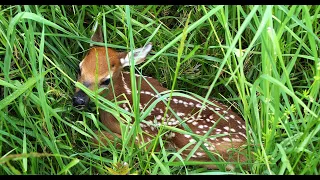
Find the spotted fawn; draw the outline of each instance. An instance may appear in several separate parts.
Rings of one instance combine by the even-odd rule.
[[[229,108],[225,105],[210,98],[211,104],[204,105],[199,99],[195,98],[191,99],[174,95],[171,99],[167,98],[163,101],[159,101],[149,114],[139,124],[143,132],[143,139],[137,138],[136,143],[151,141],[158,134],[159,126],[164,125],[186,130],[181,123],[185,123],[194,133],[187,133],[183,134],[168,130],[164,136],[168,146],[173,147],[178,151],[188,144],[190,146],[181,152],[181,157],[187,157],[197,142],[195,136],[199,137],[208,135],[203,144],[212,154],[216,158],[222,158],[227,162],[245,162],[246,160],[242,146],[247,145],[246,128],[245,121]],[[122,71],[123,68],[130,65],[130,59],[132,55],[136,64],[142,63],[152,48],[152,44],[150,43],[142,47],[129,52],[118,52],[111,48],[107,48],[98,46],[92,46],[87,54],[79,65],[80,71],[78,81],[88,88],[92,90],[98,81],[99,87],[107,87],[111,90],[110,81],[112,77],[114,91],[109,90],[105,96],[107,100],[114,101],[117,97],[117,101],[129,100],[119,106],[127,111],[131,111],[132,103],[132,95],[130,73]],[[144,76],[142,79],[137,73],[135,77],[137,81],[141,78],[140,101],[140,111],[146,108],[160,97],[160,93],[169,90],[161,85],[156,79]],[[119,120],[107,112],[100,110],[100,121],[120,139],[122,134],[120,129]],[[81,89],[77,88],[76,89],[73,99],[74,106],[85,106],[89,102],[89,98]],[[194,152],[190,159],[196,161],[213,161],[201,147]],[[98,42],[103,42],[101,27],[99,26],[91,39]],[[106,131],[98,137],[114,140],[114,136]],[[175,112],[169,111],[165,113],[169,99],[171,109]],[[214,165],[203,165],[209,168],[218,168]],[[228,169],[234,168],[233,164],[229,164]],[[106,53],[108,53],[109,62],[108,64]],[[180,121],[176,117],[180,117]]]

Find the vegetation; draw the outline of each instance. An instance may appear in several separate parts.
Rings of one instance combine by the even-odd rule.
[[[320,100],[319,95],[320,79],[319,40],[320,22],[320,6],[177,6],[85,6],[35,6],[0,6],[0,81],[1,89],[0,112],[0,174],[185,174],[319,174],[320,148]],[[129,143],[129,139],[139,132],[132,132],[122,125],[123,133],[131,133],[122,139],[123,148],[118,148],[112,143],[104,147],[93,146],[91,137],[95,137],[94,130],[106,128],[99,122],[98,107],[108,111],[121,109],[113,103],[101,98],[95,92],[91,93],[93,105],[91,109],[79,110],[72,106],[72,97],[76,86],[81,87],[76,81],[79,62],[82,60],[91,42],[92,28],[96,22],[102,24],[106,34],[105,38],[108,46],[124,51],[143,46],[149,42],[153,42],[153,50],[144,64],[128,69],[156,78],[168,89],[188,91],[206,98],[213,97],[234,108],[245,120],[252,133],[249,137],[249,150],[253,152],[248,163],[249,169],[237,168],[231,172],[224,169],[225,162],[209,162],[222,165],[219,170],[210,170],[200,167],[197,162],[179,161],[179,153],[162,149],[156,152]],[[138,121],[142,114],[134,113],[135,117]],[[162,144],[161,138],[154,141]]]

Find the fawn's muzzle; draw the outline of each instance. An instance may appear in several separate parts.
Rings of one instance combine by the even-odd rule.
[[[86,106],[84,105],[88,104],[89,100],[89,97],[81,90],[80,90],[74,94],[73,101],[73,106],[77,107]]]

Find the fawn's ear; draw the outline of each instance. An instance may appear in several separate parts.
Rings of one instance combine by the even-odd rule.
[[[138,64],[142,63],[145,59],[149,52],[151,51],[152,47],[152,43],[148,43],[147,45],[141,48],[136,49],[128,53],[125,53],[123,57],[120,57],[120,61],[123,68],[124,67],[131,65],[130,64],[131,55],[135,56],[133,57],[134,59],[135,65]]]
[[[102,42],[102,43],[104,42],[103,37],[101,25],[97,24],[93,27],[94,33],[91,38],[92,41],[98,42]],[[93,46],[92,42],[90,45],[91,46]]]

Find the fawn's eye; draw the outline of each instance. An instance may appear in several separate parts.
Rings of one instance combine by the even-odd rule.
[[[100,84],[103,85],[107,86],[110,82],[110,78],[107,79]]]

